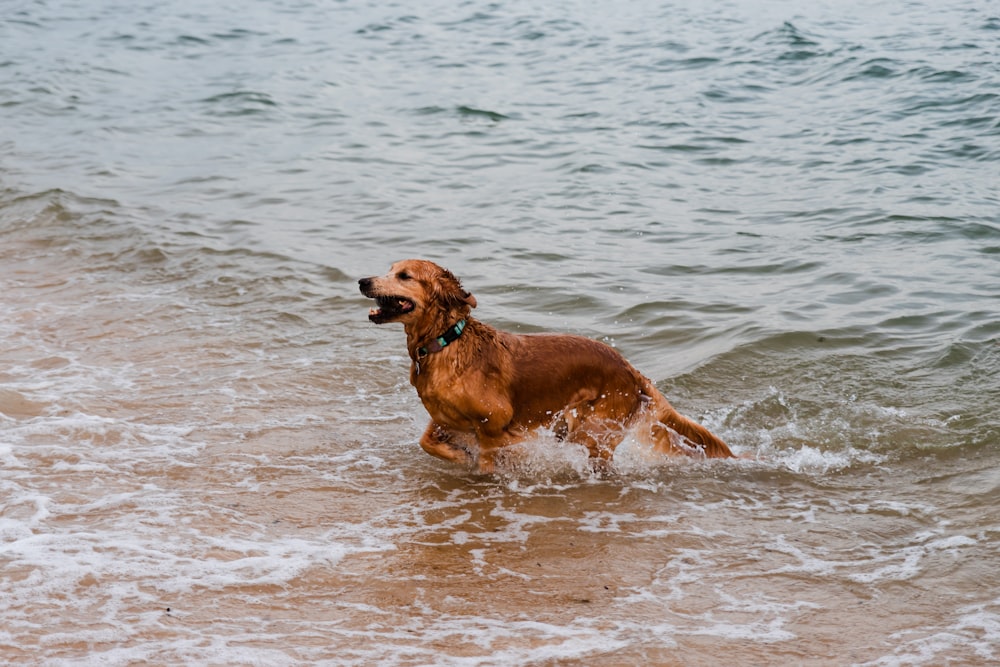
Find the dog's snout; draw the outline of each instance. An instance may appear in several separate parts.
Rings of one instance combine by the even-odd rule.
[[[360,291],[366,296],[368,296],[372,288],[374,278],[369,277],[364,278],[360,278],[358,282]]]

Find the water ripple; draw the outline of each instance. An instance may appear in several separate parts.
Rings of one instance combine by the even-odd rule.
[[[726,6],[639,2],[574,7],[514,2],[375,4],[294,2],[124,4],[56,0],[19,6],[0,22],[0,284],[0,470],[5,638],[12,660],[319,663],[662,662],[806,662],[871,664],[985,662],[995,658],[997,603],[982,587],[994,555],[1000,361],[997,163],[1000,18],[987,0],[910,4],[730,2]],[[368,324],[356,281],[410,255],[449,265],[478,298],[477,317],[520,332],[567,330],[613,343],[675,403],[756,461],[651,465],[636,449],[623,451],[618,476],[596,476],[579,454],[544,438],[499,479],[486,479],[427,458],[415,443],[427,417],[409,385],[402,331]],[[912,590],[949,590],[961,604],[911,595]]]

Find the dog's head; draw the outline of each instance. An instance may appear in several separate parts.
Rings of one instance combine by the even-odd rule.
[[[375,300],[376,304],[369,312],[369,319],[376,324],[399,321],[405,324],[412,322],[434,322],[440,319],[444,325],[451,325],[458,319],[467,317],[471,309],[477,306],[475,297],[463,289],[458,279],[449,271],[430,261],[415,259],[396,261],[386,275],[359,279],[359,287],[362,294]]]

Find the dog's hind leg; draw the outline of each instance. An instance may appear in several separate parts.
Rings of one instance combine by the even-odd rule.
[[[651,403],[646,406],[649,432],[648,436],[657,450],[669,454],[684,454],[690,456],[703,456],[709,458],[734,458],[733,453],[723,441],[704,427],[678,413],[662,394],[649,384],[647,390]]]

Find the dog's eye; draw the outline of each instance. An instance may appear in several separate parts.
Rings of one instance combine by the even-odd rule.
[[[408,280],[412,277],[409,274],[404,271],[402,271],[397,274],[397,278],[401,280]]]

